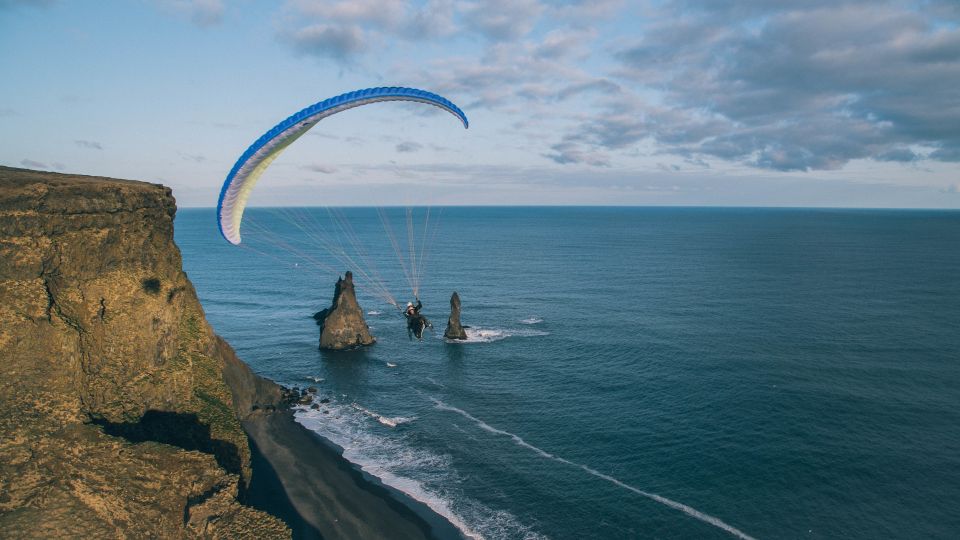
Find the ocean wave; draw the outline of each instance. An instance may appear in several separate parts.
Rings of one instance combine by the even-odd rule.
[[[382,314],[382,311],[375,310],[371,310],[367,312],[367,315],[372,316],[378,316]]]
[[[450,456],[411,446],[402,431],[369,429],[369,415],[354,403],[348,404],[335,400],[325,405],[328,414],[303,406],[294,407],[295,418],[300,424],[342,448],[344,458],[389,486],[424,504],[455,526],[467,538],[479,540],[501,538],[523,538],[527,540],[538,540],[544,538],[507,511],[492,509],[479,502],[462,495],[456,487],[462,480],[454,468]]]
[[[363,407],[355,403],[354,402],[351,406],[369,417],[374,419],[384,426],[393,428],[403,424],[409,423],[416,419],[416,417],[387,417]]]
[[[524,319],[523,319],[519,321],[521,324],[532,325],[538,324],[543,322],[543,319],[535,316],[531,316],[531,317]]]
[[[531,451],[544,458],[580,469],[595,477],[674,509],[678,510],[691,517],[720,529],[742,540],[755,540],[753,537],[713,516],[704,513],[690,506],[657,494],[639,489],[613,477],[600,472],[586,465],[571,461],[542,449],[527,442],[518,435],[496,428],[463,410],[447,404],[437,398],[429,397],[438,409],[453,412],[473,422],[478,428],[493,434],[509,437],[517,445]]]
[[[549,335],[549,332],[530,329],[499,329],[489,328],[472,327],[464,329],[467,336],[467,340],[446,340],[452,343],[487,343],[494,342],[513,337],[536,337]]]
[[[306,376],[305,379],[317,383],[323,382],[326,379],[316,376]]]

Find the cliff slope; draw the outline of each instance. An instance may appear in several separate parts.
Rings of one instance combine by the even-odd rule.
[[[173,241],[174,200],[168,188],[147,183],[0,168],[0,436],[0,530],[15,537],[118,537],[146,535],[164,538],[201,537],[289,537],[289,529],[278,519],[236,501],[250,478],[250,450],[240,421],[253,410],[279,401],[280,388],[254,376],[214,334],[205,319],[193,287],[182,270],[180,254]]]

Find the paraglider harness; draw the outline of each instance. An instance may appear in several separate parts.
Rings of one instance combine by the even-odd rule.
[[[420,312],[422,305],[421,301],[418,298],[416,306],[409,302],[404,312],[404,316],[407,320],[407,330],[417,337],[417,339],[422,339],[424,329],[432,327],[431,323]]]

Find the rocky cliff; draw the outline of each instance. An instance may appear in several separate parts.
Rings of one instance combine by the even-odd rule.
[[[463,340],[467,339],[466,333],[460,321],[461,305],[460,299],[457,292],[453,292],[450,301],[451,310],[446,329],[443,336],[448,339]]]
[[[279,387],[254,375],[210,329],[189,279],[182,270],[179,250],[173,242],[174,200],[168,187],[137,182],[0,168],[0,525],[0,531],[26,537],[289,537],[289,531],[280,520],[237,502],[250,478],[250,448],[240,422],[256,410],[277,405],[282,397]]]
[[[371,334],[363,316],[363,313],[357,301],[351,272],[347,271],[343,278],[339,278],[336,284],[331,307],[316,313],[314,317],[321,328],[320,343],[320,349],[340,350],[370,345],[377,341]]]

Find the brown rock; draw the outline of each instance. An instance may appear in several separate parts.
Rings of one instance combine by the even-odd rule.
[[[353,281],[351,272],[347,271],[343,278],[338,279],[331,307],[317,313],[313,316],[321,327],[320,344],[320,349],[341,350],[370,345],[377,341],[370,333],[361,309],[356,299]]]
[[[191,283],[182,270],[180,253],[173,241],[174,200],[169,189],[155,184],[0,167],[0,350],[0,529],[25,537],[290,537],[290,530],[278,519],[237,502],[237,494],[251,480],[250,449],[239,419],[281,396],[277,386],[255,376],[210,329]]]
[[[460,299],[457,292],[453,292],[450,300],[451,310],[446,329],[443,336],[448,339],[463,340],[467,339],[466,333],[460,322],[461,304]]]

